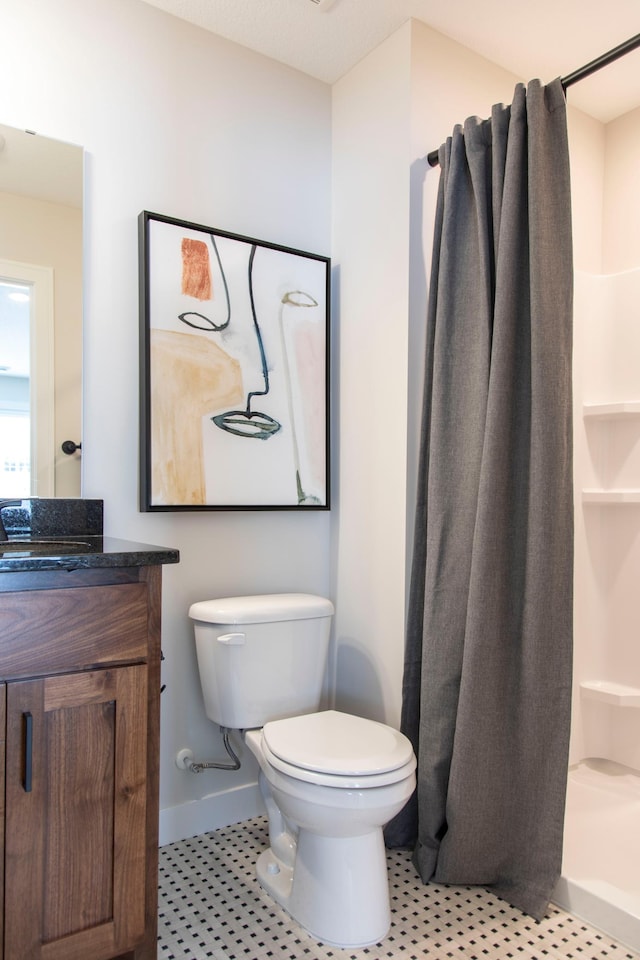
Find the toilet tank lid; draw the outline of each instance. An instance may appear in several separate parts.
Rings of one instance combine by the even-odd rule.
[[[233,597],[198,602],[191,605],[188,616],[196,621],[223,624],[236,624],[311,619],[331,616],[334,611],[333,604],[328,599],[315,595],[297,593]]]

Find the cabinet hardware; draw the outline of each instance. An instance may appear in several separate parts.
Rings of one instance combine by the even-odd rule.
[[[33,718],[31,712],[23,712],[24,728],[24,777],[23,784],[25,792],[31,792],[32,788],[32,770],[33,748]]]

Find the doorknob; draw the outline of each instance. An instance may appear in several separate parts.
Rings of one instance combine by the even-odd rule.
[[[71,440],[66,440],[62,443],[61,448],[63,453],[70,455],[81,449],[82,443],[76,443]]]

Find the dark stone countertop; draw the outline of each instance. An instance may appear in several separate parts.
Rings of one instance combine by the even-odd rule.
[[[102,499],[26,497],[0,501],[0,572],[34,572],[62,570],[67,571],[112,568],[139,567],[179,562],[179,552],[175,549],[103,536],[103,503]]]
[[[46,538],[42,538],[32,545],[26,540],[18,544],[14,538],[5,543],[0,542],[0,572],[14,572],[64,570],[79,570],[97,568],[137,567],[179,562],[179,552],[175,549],[101,536],[74,535],[51,538],[51,550],[45,546]]]

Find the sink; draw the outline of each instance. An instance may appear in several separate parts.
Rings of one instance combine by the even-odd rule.
[[[0,555],[39,556],[58,556],[62,554],[76,554],[85,552],[91,545],[83,541],[73,540],[27,540],[12,540],[0,543]]]

